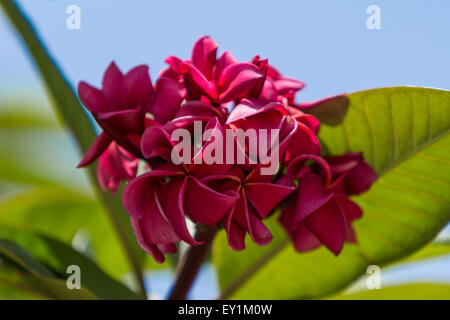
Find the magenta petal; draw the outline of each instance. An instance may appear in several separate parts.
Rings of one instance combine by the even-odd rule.
[[[171,158],[171,153],[174,145],[170,138],[170,136],[163,128],[157,127],[150,127],[145,130],[141,140],[141,147],[142,153],[145,158],[160,157],[169,162]]]
[[[297,200],[296,204],[295,215],[293,222],[295,224],[299,223],[312,213],[317,210],[330,200],[332,196],[331,192],[325,189],[324,184],[320,176],[313,174],[306,174],[303,178],[299,180],[299,188]]]
[[[127,181],[135,177],[137,172],[137,162],[138,160],[120,147],[114,142],[112,142],[106,151],[100,155],[97,168],[97,175],[98,181],[102,189],[105,191],[109,190],[113,193],[116,193],[120,183],[123,179]]]
[[[295,158],[288,164],[287,171],[287,176],[292,177],[299,178],[304,176],[310,171],[309,167],[304,167],[306,160],[311,160],[315,161],[318,166],[319,166],[321,170],[321,174],[324,179],[325,186],[329,187],[331,180],[331,171],[329,166],[325,159],[317,155],[309,154],[304,154]],[[303,169],[308,168],[308,171]]]
[[[254,182],[252,183],[246,183],[245,188],[247,198],[258,212],[261,218],[266,218],[269,213],[288,195],[296,188],[294,188],[271,183],[260,183]]]
[[[222,194],[208,187],[196,178],[191,176],[187,187],[186,187],[184,203],[185,211],[194,222],[198,222],[213,226],[217,225],[218,222],[222,220],[224,216],[235,203],[240,196],[237,194]]]
[[[137,241],[139,245],[144,251],[153,256],[153,257],[157,263],[163,263],[165,260],[164,254],[162,252],[156,245],[152,244],[147,244],[144,237],[141,226],[140,225],[140,219],[135,219],[137,218],[130,217],[130,222],[137,239]]]
[[[255,116],[261,116],[260,122],[272,122],[276,123],[271,128],[278,128],[279,123],[283,115],[287,114],[287,110],[283,107],[284,106],[280,103],[275,102],[266,104],[253,101],[254,100],[244,99],[234,108],[229,117],[227,121],[227,124],[233,123],[243,119],[248,118]],[[275,118],[274,121],[270,119]]]
[[[346,219],[349,223],[353,221],[362,217],[363,213],[362,209],[354,202],[347,197],[347,196],[339,194],[334,194],[333,198],[339,207],[340,207],[346,218]]]
[[[103,112],[108,111],[107,105],[102,92],[98,89],[91,86],[85,82],[81,81],[78,86],[78,95],[80,99],[83,104],[90,112],[99,113]]]
[[[250,234],[252,238],[253,241],[257,244],[261,246],[269,244],[272,241],[273,237],[270,231],[269,230],[259,218],[255,212],[251,209],[249,207],[249,220],[251,228],[249,229],[251,230]]]
[[[297,123],[297,128],[291,139],[289,143],[289,150],[288,148],[289,153],[293,158],[299,155],[306,154],[316,155],[320,155],[321,151],[321,146],[319,141],[316,135],[307,127],[301,123]]]
[[[244,229],[239,226],[233,219],[234,209],[231,209],[229,213],[225,216],[224,227],[226,231],[228,243],[231,249],[238,251],[245,250],[245,237],[246,233]]]
[[[102,91],[106,101],[111,110],[119,110],[121,105],[120,96],[120,88],[123,75],[114,62],[111,62],[104,74],[102,82]]]
[[[285,229],[289,235],[293,238],[294,237],[294,233],[296,229],[297,225],[294,225],[293,220],[295,212],[295,205],[291,204],[288,205],[288,206],[283,209],[281,214],[279,218],[279,221]]]
[[[342,250],[346,235],[347,222],[343,213],[334,201],[330,200],[306,219],[306,226],[326,247],[336,255],[338,255]]]
[[[211,79],[212,77],[213,68],[216,62],[216,56],[218,45],[208,36],[204,36],[196,41],[193,47],[191,59],[195,67],[197,67],[200,72],[204,74],[207,79]]]
[[[174,177],[167,185],[164,196],[163,201],[163,206],[165,210],[166,215],[176,233],[182,240],[191,245],[199,245],[203,243],[195,240],[191,235],[186,225],[186,220],[183,207],[184,197],[186,186],[189,178],[179,177]]]
[[[165,177],[169,177],[178,175],[183,174],[178,172],[170,170],[153,170],[153,171],[143,174],[130,181],[125,188],[123,194],[122,198],[122,202],[126,211],[132,216],[136,218],[141,218],[144,213],[145,203],[150,196],[150,194],[154,188],[156,188],[161,184],[161,180]]]
[[[128,134],[133,133],[140,133],[143,128],[144,121],[142,113],[142,107],[138,107],[133,109],[120,110],[122,111],[105,112],[97,115],[100,125],[104,126],[105,123],[108,126],[105,128],[114,128],[115,131],[119,131],[124,132]]]
[[[238,224],[244,229],[248,232],[253,241],[259,245],[264,245],[270,243],[272,239],[272,235],[265,225],[261,222],[257,214],[248,206],[246,198],[245,192],[242,192],[237,204],[235,210],[233,217]]]
[[[209,97],[216,100],[217,96],[216,88],[214,82],[209,80],[193,65],[189,63],[186,63],[187,73],[184,74],[185,84],[189,93],[194,94],[200,93]]]
[[[185,90],[181,84],[174,80],[167,78],[162,78],[157,81],[156,87],[156,94],[154,102],[150,107],[149,112],[153,114],[156,121],[163,124],[172,119],[179,109],[180,105],[184,98],[185,94]]]
[[[163,243],[165,244],[158,244],[157,247],[159,250],[165,254],[173,254],[177,252],[177,247],[175,243],[171,243],[167,244]]]
[[[78,165],[78,168],[86,166],[90,164],[98,158],[108,147],[112,141],[112,139],[104,132],[102,132],[95,140],[94,142],[87,151]]]
[[[227,102],[243,96],[247,93],[257,84],[258,84],[258,80],[264,77],[264,74],[254,65],[250,63],[237,63],[228,66],[222,73],[220,77],[218,85],[221,93],[219,99],[223,102]]]
[[[119,187],[120,182],[120,178],[115,174],[115,169],[111,164],[109,160],[109,156],[108,152],[103,153],[99,158],[97,169],[97,179],[100,186],[103,191],[109,191],[114,194],[116,193]]]
[[[260,95],[260,98],[263,99],[270,101],[277,101],[278,95],[274,82],[270,79],[267,78],[264,83],[262,91]]]
[[[317,248],[321,245],[321,243],[313,233],[306,227],[304,223],[301,223],[295,232],[293,242],[295,249],[299,252],[305,252],[313,250]]]
[[[132,69],[123,77],[120,88],[120,93],[121,103],[123,108],[133,108],[137,106],[145,106],[153,95],[153,87],[150,79],[148,66],[142,65],[136,67]]]
[[[303,114],[294,118],[296,119],[296,120],[303,124],[307,127],[313,132],[317,135],[319,131],[320,127],[320,123],[318,119],[311,115],[307,114]]]
[[[362,159],[361,162],[354,168],[350,171],[346,178],[344,183],[345,185],[345,189],[347,194],[360,194],[365,191],[369,189],[373,183],[377,180],[377,175],[373,168],[369,165]]]
[[[175,70],[170,67],[168,67],[161,70],[158,76],[158,78],[168,78],[176,81],[180,81],[180,74]]]
[[[238,63],[237,62],[237,61],[232,55],[229,51],[224,51],[217,61],[213,71],[213,77],[216,82],[218,82],[221,74],[225,68],[232,64]]]
[[[355,230],[353,229],[352,225],[347,225],[346,233],[345,237],[345,241],[348,242],[357,244],[357,239]]]
[[[219,109],[210,105],[210,104],[199,101],[189,101],[185,103],[180,107],[178,111],[174,117],[195,116],[216,117],[220,120],[222,120],[224,116],[219,110]]]
[[[320,246],[321,242],[317,239],[313,233],[306,228],[305,223],[295,224],[293,222],[295,211],[295,206],[291,205],[284,209],[279,219],[281,223],[288,233],[293,240],[293,244],[296,250],[300,252],[310,251]]]
[[[291,78],[285,77],[280,77],[274,82],[275,86],[275,87],[279,94],[284,94],[290,91],[297,91],[303,88],[304,87],[304,83],[300,81]]]
[[[145,241],[152,244],[173,243],[179,241],[180,239],[173,229],[171,224],[163,212],[159,197],[159,193],[158,190],[153,190],[153,192],[149,193],[144,205],[144,213],[141,219],[140,223]]]
[[[181,75],[187,72],[187,67],[184,61],[183,61],[177,57],[173,56],[169,56],[164,60],[168,65],[169,63],[170,69]]]

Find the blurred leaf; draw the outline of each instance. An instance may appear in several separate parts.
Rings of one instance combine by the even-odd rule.
[[[407,284],[399,286],[386,287],[379,289],[369,290],[351,294],[333,296],[328,299],[333,300],[450,300],[450,285],[436,284]]]
[[[99,267],[88,258],[61,242],[41,235],[41,238],[51,250],[52,254],[58,259],[63,266],[74,265],[79,266],[82,272],[82,284],[95,294],[98,298],[110,300],[113,299],[126,299],[137,300],[141,298],[122,284],[116,281],[103,272]]]
[[[139,297],[129,289],[106,274],[93,262],[84,255],[64,243],[52,238],[45,236],[4,227],[0,227],[0,237],[4,238],[6,237],[14,243],[23,247],[36,259],[52,270],[63,279],[67,277],[66,270],[69,265],[76,265],[80,267],[81,271],[81,282],[82,286],[88,289],[97,297],[101,299],[139,299]]]
[[[397,262],[399,263],[410,262],[420,260],[431,258],[436,258],[441,256],[450,255],[450,244],[446,244],[432,243],[419,250],[408,256],[404,259],[401,260]]]
[[[0,226],[8,226],[15,229],[29,230],[50,236],[66,243],[71,243],[78,232],[85,232],[87,237],[87,244],[92,247],[93,257],[100,267],[117,279],[121,279],[125,273],[130,269],[120,243],[115,235],[111,225],[99,204],[89,197],[78,192],[60,187],[37,187],[16,192],[11,192],[0,198]],[[0,235],[7,237],[12,236],[4,231]]]
[[[42,286],[41,282],[34,276],[16,264],[11,260],[3,256],[0,260],[0,300],[14,300],[21,299],[19,300],[51,299],[55,298],[51,291],[50,291],[44,286]]]
[[[404,257],[425,245],[447,224],[450,218],[450,166],[450,93],[446,91],[420,88],[404,88],[400,87],[364,91],[347,95],[351,103],[341,125],[335,127],[323,126],[320,136],[331,154],[363,151],[366,158],[380,174],[380,179],[368,193],[354,199],[363,207],[364,217],[355,223],[359,245],[346,245],[339,257],[334,257],[330,252],[323,248],[307,253],[296,253],[274,216],[266,223],[275,236],[271,245],[260,247],[249,243],[244,252],[234,252],[229,248],[223,231],[216,240],[214,248],[214,260],[218,269],[220,286],[224,297],[243,299],[286,299],[322,297],[342,289],[364,272],[369,265],[383,265]]]
[[[16,124],[20,128],[12,127],[6,130],[0,126],[0,181],[4,183],[3,189],[0,184],[0,224],[5,224],[16,227],[21,227],[40,232],[61,240],[70,244],[74,235],[79,231],[88,233],[89,243],[94,251],[95,261],[105,270],[117,279],[122,278],[124,274],[130,270],[129,265],[111,226],[100,205],[87,194],[86,186],[81,179],[74,179],[85,176],[82,171],[76,169],[74,159],[78,156],[67,147],[68,139],[58,139],[65,136],[64,130],[51,131],[45,126],[30,129],[26,125]],[[0,120],[5,113],[10,114],[33,110],[37,117],[51,117],[47,109],[42,106],[34,104],[27,105],[23,102],[17,105],[11,102],[2,104],[0,111]],[[143,265],[144,269],[162,268],[167,267],[167,263],[163,265],[156,264],[151,257],[146,259]],[[39,148],[43,147],[45,141],[45,153],[40,152]],[[14,170],[9,166],[1,165],[7,163],[13,165]],[[20,118],[14,114],[13,118]],[[17,183],[11,187],[12,182]]]
[[[95,139],[95,132],[88,118],[80,104],[74,92],[42,43],[30,22],[15,2],[10,0],[0,0],[0,4],[8,17],[22,38],[39,70],[57,110],[59,115],[72,133],[76,139],[82,151],[85,152]],[[119,196],[113,196],[102,192],[96,181],[95,166],[91,166],[88,170],[90,183],[95,187],[95,192],[106,209],[122,242],[123,246],[140,287],[142,295],[145,296],[145,290],[142,276],[141,267],[143,256],[143,251],[139,248],[129,222],[129,218],[122,206]]]
[[[96,299],[96,297],[88,290],[82,287],[80,290],[69,290],[67,287],[66,280],[59,278],[43,265],[36,260],[27,252],[22,248],[13,242],[0,239],[0,254],[5,256],[27,271],[39,281],[41,286],[47,289],[58,299],[67,299],[86,300]]]
[[[14,101],[5,102],[5,101],[0,102],[0,129],[15,129],[19,128],[34,129],[56,130],[60,131],[61,129],[53,115],[44,108],[34,102],[24,100],[19,98]]]

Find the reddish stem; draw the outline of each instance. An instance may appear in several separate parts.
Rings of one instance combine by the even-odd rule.
[[[196,240],[204,242],[202,245],[190,247],[180,263],[179,271],[176,277],[175,283],[168,300],[181,300],[186,299],[188,293],[201,267],[209,252],[213,240],[217,232],[217,228],[199,225],[195,236]]]

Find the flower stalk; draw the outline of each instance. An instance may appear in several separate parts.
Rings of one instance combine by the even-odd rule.
[[[210,250],[214,238],[217,232],[217,228],[204,225],[199,225],[195,237],[196,241],[203,242],[203,244],[198,246],[191,246],[179,262],[179,271],[176,275],[175,282],[169,297],[169,300],[181,300],[186,299],[188,293],[196,277]]]

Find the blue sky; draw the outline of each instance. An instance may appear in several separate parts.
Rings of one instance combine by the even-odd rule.
[[[218,1],[197,0],[133,1],[83,0],[20,0],[19,2],[31,18],[49,49],[74,87],[82,79],[98,86],[104,69],[113,59],[124,71],[138,64],[149,64],[153,79],[164,66],[163,58],[172,55],[189,58],[192,43],[199,37],[206,34],[211,36],[219,43],[219,50],[229,50],[240,60],[248,60],[257,53],[266,58],[286,75],[304,80],[307,85],[300,95],[300,100],[307,101],[334,94],[384,86],[411,85],[450,89],[450,44],[448,40],[450,5],[449,0],[370,0],[322,0],[310,1],[288,0],[238,0]],[[40,81],[22,46],[0,12],[0,99],[28,96],[45,102]],[[425,266],[416,266],[425,278],[441,270],[440,279],[450,280],[448,258]],[[207,268],[199,280],[199,294],[192,297],[212,297],[216,289],[211,271]],[[366,26],[366,8],[373,3],[381,8],[381,30],[368,30]],[[66,8],[73,4],[81,8],[81,30],[66,29]],[[156,285],[161,297],[165,294],[171,275],[157,277]],[[75,164],[77,156],[75,150],[71,155]],[[409,273],[402,270],[402,277],[409,277]],[[399,274],[400,270],[393,270],[393,277]],[[418,277],[417,268],[411,277]]]
[[[142,63],[149,64],[154,78],[164,65],[163,58],[172,54],[188,58],[193,41],[204,34],[211,35],[218,43],[221,50],[229,49],[239,60],[247,60],[256,54],[266,57],[285,74],[305,81],[307,86],[301,96],[300,100],[311,100],[338,93],[355,91],[372,87],[402,85],[416,85],[450,89],[450,42],[448,41],[450,2],[445,0],[426,1],[422,0],[357,0],[324,1],[272,0],[230,0],[225,2],[201,0],[190,1],[176,0],[161,1],[55,0],[19,0],[32,19],[52,53],[73,84],[83,79],[99,85],[102,73],[109,62],[114,59],[123,70]],[[0,23],[0,97],[27,90],[31,94],[40,95],[40,85],[31,65],[19,43],[2,17]],[[373,3],[381,8],[381,30],[368,30],[366,26],[366,8]],[[81,30],[66,29],[66,8],[73,3],[81,8]]]

